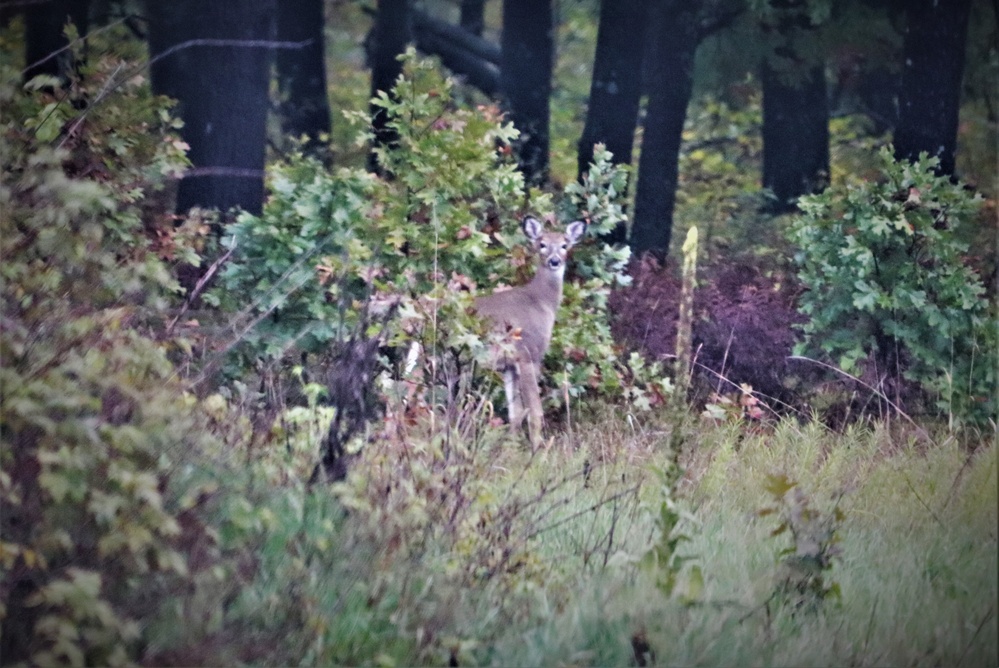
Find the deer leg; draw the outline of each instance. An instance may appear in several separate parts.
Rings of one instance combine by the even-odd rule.
[[[524,408],[521,401],[520,390],[518,386],[520,381],[520,376],[515,365],[511,364],[503,370],[504,386],[507,401],[508,417],[508,422],[511,433],[515,433],[519,430],[524,418]]]
[[[531,362],[524,362],[521,367],[520,380],[520,393],[523,401],[527,404],[526,408],[528,415],[528,430],[531,447],[536,448],[541,444],[542,434],[543,413],[538,382],[539,372],[538,366]]]

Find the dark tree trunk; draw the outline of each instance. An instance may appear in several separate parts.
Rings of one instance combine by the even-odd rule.
[[[26,4],[24,11],[25,33],[25,60],[26,68],[23,75],[23,81],[27,82],[36,76],[44,74],[57,77],[66,82],[74,66],[70,50],[60,51],[69,45],[64,32],[67,23],[74,23],[79,35],[85,35],[88,27],[89,0],[40,0],[36,3]]]
[[[554,58],[553,14],[551,0],[503,0],[503,12],[501,86],[507,111],[510,119],[521,134],[516,146],[520,168],[529,184],[539,184],[548,180],[549,148],[550,99]]]
[[[961,88],[971,0],[911,0],[907,4],[903,64],[899,97],[899,118],[894,138],[895,158],[913,160],[923,151],[940,159],[939,173],[953,175]]]
[[[655,3],[651,12],[648,56],[650,61],[645,69],[649,94],[639,166],[633,224],[630,241],[633,253],[637,255],[649,252],[662,259],[668,251],[672,233],[673,215],[678,177],[678,165],[683,125],[692,90],[692,72],[698,40],[698,3],[683,3],[683,8],[672,9],[661,3]]]
[[[278,50],[276,56],[276,68],[281,99],[280,109],[283,132],[294,137],[307,137],[306,149],[317,152],[321,147],[320,136],[331,132],[331,117],[327,91],[327,79],[325,62],[324,21],[323,0],[283,0],[277,4],[277,36],[279,41],[293,43],[309,42],[300,48],[283,48]]]
[[[411,24],[408,0],[378,0],[378,4],[374,27],[370,35],[370,54],[372,74],[371,85],[372,98],[380,91],[391,92],[402,70],[402,64],[397,57],[404,52],[407,44],[411,38]],[[387,116],[382,108],[371,106],[372,124],[376,146],[391,146],[396,140],[396,135],[387,125]],[[378,171],[377,159],[373,151],[369,156],[368,167],[373,171]]]
[[[416,9],[411,11],[414,36],[417,47],[423,52],[439,56],[443,64],[457,74],[464,76],[467,82],[489,96],[497,94],[500,87],[500,71],[501,53],[498,47],[484,39],[467,32],[462,28],[434,18]]]
[[[828,184],[829,166],[829,133],[828,129],[829,109],[825,74],[823,65],[813,66],[797,85],[782,80],[766,63],[762,71],[763,105],[763,186],[773,192],[775,199],[770,209],[776,214],[793,210],[798,196],[819,191]]]
[[[468,32],[476,36],[481,36],[484,28],[484,14],[485,0],[461,0],[460,15],[460,26]]]
[[[179,213],[195,207],[216,208],[224,212],[236,206],[255,214],[261,211],[264,194],[264,169],[271,53],[274,34],[274,0],[232,0],[222,3],[193,0],[176,0],[168,3],[151,0],[147,4],[150,49],[152,54],[151,75],[153,91],[178,99],[178,112],[184,121],[182,136],[190,146],[189,157],[193,166],[180,182],[177,206]]]
[[[594,143],[603,142],[612,154],[615,163],[630,165],[642,86],[641,75],[645,29],[648,19],[648,0],[601,0],[597,42],[586,120],[578,148],[578,178],[582,179],[592,162]],[[624,242],[626,232],[622,223],[609,237],[611,243]]]

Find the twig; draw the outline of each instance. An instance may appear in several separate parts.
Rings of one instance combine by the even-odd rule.
[[[581,516],[598,509],[603,506],[616,500],[637,492],[642,485],[639,483],[629,488],[593,504],[588,507],[574,513],[545,527],[538,528],[527,535],[524,540],[530,540],[542,533],[551,530],[571,521]]]
[[[618,519],[618,503],[614,502],[610,528],[608,532],[607,546],[604,552],[603,565],[606,569],[613,547],[615,531]],[[594,516],[594,522],[596,518],[596,513]]]
[[[942,509],[945,510],[953,498],[965,473],[975,458],[976,452],[972,452],[967,455],[964,463],[956,475]]]
[[[181,50],[189,48],[202,46],[217,47],[231,47],[277,49],[303,49],[312,43],[312,39],[295,42],[268,40],[254,40],[211,38],[200,38],[185,41],[166,49],[150,59],[143,67],[148,66]]]
[[[77,44],[83,42],[96,35],[111,29],[131,18],[131,15],[129,15],[77,38],[71,42],[25,67],[21,72],[22,76],[31,70],[48,61],[62,53],[73,48]],[[26,5],[47,3],[49,0],[44,0],[37,2],[32,2],[14,3],[14,7],[20,4]]]
[[[866,653],[872,633],[875,619],[876,611],[879,601],[879,597],[876,596],[872,609],[868,624],[867,630],[864,641],[863,652]]]
[[[936,513],[930,507],[923,499],[912,484],[907,474],[904,477],[908,487],[923,507],[928,511],[935,521],[939,524],[942,529],[947,530],[946,526]]]
[[[198,298],[210,279],[212,278],[220,266],[226,262],[233,254],[237,245],[234,243],[225,254],[215,260],[204,274],[199,280],[185,301],[180,311],[167,327],[166,334],[168,336],[172,335],[173,330],[180,318],[184,316],[194,301]]]
[[[767,400],[762,405],[777,417],[777,412],[766,402],[772,402],[801,415],[802,412],[793,406],[775,397],[766,394],[754,389],[751,394]],[[742,387],[738,384],[721,374],[707,366],[695,361],[694,365],[711,374],[716,375],[720,382],[726,383],[736,390],[742,391]]]

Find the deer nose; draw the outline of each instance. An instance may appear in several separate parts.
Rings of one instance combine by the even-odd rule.
[[[557,269],[561,266],[562,262],[560,258],[556,256],[553,256],[548,259],[547,263],[550,269]]]

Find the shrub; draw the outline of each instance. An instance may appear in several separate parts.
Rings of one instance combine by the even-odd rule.
[[[795,256],[806,291],[801,297],[800,310],[808,319],[802,327],[805,337],[797,352],[816,351],[829,355],[841,369],[855,374],[867,360],[887,379],[910,379],[933,399],[937,408],[956,421],[981,424],[996,415],[995,390],[997,359],[995,309],[982,297],[985,290],[979,277],[963,263],[967,249],[955,232],[973,216],[981,200],[961,185],[933,173],[938,161],[923,156],[915,163],[894,160],[889,147],[881,150],[883,180],[836,188],[800,200],[801,215],[791,227],[790,238],[799,247]]]
[[[535,267],[529,249],[519,236],[518,218],[529,210],[554,219],[551,196],[524,189],[523,178],[506,154],[516,133],[495,108],[460,109],[451,102],[452,82],[410,53],[393,95],[379,95],[373,103],[384,109],[398,142],[376,149],[383,177],[352,168],[329,173],[315,160],[297,155],[270,170],[269,185],[272,194],[261,216],[243,214],[227,231],[227,242],[235,253],[222,273],[216,300],[253,327],[236,326],[242,364],[274,368],[298,359],[300,352],[323,353],[357,323],[366,310],[394,305],[398,314],[387,328],[385,344],[404,351],[415,339],[429,355],[422,376],[431,391],[449,383],[441,370],[467,368],[488,358],[481,325],[468,310],[476,292],[526,280]],[[612,165],[607,151],[599,151],[584,183],[568,186],[561,207],[565,218],[587,217],[592,233],[577,249],[569,280],[545,375],[549,407],[566,397],[620,397],[624,391],[640,406],[658,402],[663,391],[655,369],[629,368],[620,359],[610,335],[606,301],[612,284],[625,282],[626,249],[613,249],[594,238],[621,219],[626,172]],[[369,141],[368,115],[350,115],[365,124],[357,140]],[[391,369],[391,376],[399,380],[403,369]]]
[[[81,79],[62,91],[54,80],[38,79],[21,89],[18,72],[4,66],[0,80],[0,149],[5,159],[0,190],[0,267],[3,322],[0,331],[2,410],[0,414],[0,501],[4,508],[0,525],[0,611],[3,660],[36,664],[118,664],[134,661],[141,650],[140,631],[155,620],[173,620],[193,610],[164,605],[164,591],[186,591],[217,558],[214,540],[199,519],[203,504],[186,468],[178,469],[180,458],[212,442],[193,398],[183,391],[162,343],[143,333],[149,325],[163,322],[164,307],[178,288],[165,257],[193,259],[196,250],[176,235],[156,236],[146,233],[141,202],[186,164],[165,101],[153,97],[137,78],[116,78],[125,65],[114,56],[98,56],[81,68]],[[70,100],[91,99],[85,113],[74,111]]]
[[[841,555],[839,531],[846,517],[839,506],[842,492],[835,494],[831,511],[824,512],[815,508],[809,496],[797,483],[780,474],[771,474],[765,480],[764,487],[775,505],[761,509],[757,514],[761,516],[776,514],[780,522],[770,535],[775,537],[788,532],[793,544],[781,550],[778,555],[777,583],[772,600],[806,611],[816,611],[823,602],[830,599],[839,600],[842,594],[839,584],[829,579],[835,562]]]

